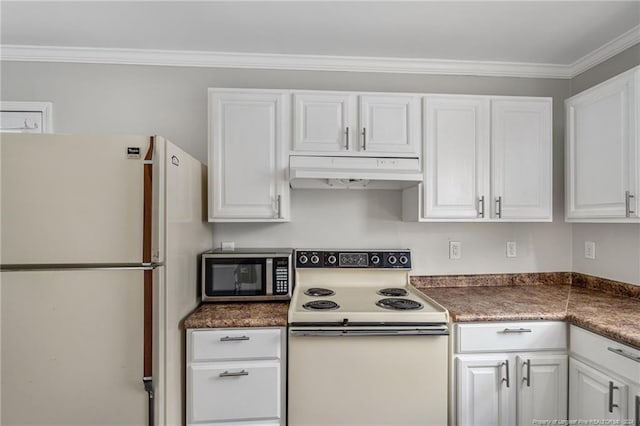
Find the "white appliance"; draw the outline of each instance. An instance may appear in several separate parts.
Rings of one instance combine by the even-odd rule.
[[[422,182],[423,178],[419,158],[356,157],[312,156],[290,155],[289,175],[291,188],[296,188],[379,189],[401,189],[410,187]]]
[[[391,425],[395,426],[424,425],[442,426],[447,424],[448,373],[448,311],[410,286],[411,253],[407,250],[343,251],[297,250],[295,254],[296,283],[288,314],[289,329],[288,340],[288,424],[299,426],[347,425],[352,426]]]
[[[183,333],[179,323],[199,302],[197,291],[198,254],[212,246],[212,234],[204,219],[206,168],[170,142],[158,137],[1,134],[0,139],[1,177],[1,342],[1,395],[0,418],[1,424],[42,425],[104,425],[183,424]]]

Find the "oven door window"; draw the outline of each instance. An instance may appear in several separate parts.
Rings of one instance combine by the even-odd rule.
[[[207,259],[207,264],[206,285],[205,290],[207,296],[247,296],[266,295],[266,263],[265,259],[218,259]]]

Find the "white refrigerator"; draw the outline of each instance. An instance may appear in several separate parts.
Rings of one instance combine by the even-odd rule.
[[[198,254],[212,247],[212,232],[206,221],[206,167],[168,141],[157,137],[0,134],[0,224],[0,265],[0,425],[179,425],[183,423],[184,389],[184,335],[180,321],[198,305]],[[142,383],[146,376],[148,390]]]

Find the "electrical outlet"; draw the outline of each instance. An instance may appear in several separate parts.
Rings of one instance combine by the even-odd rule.
[[[507,241],[506,246],[506,254],[507,258],[513,258],[517,257],[517,243],[514,241]]]
[[[461,259],[461,242],[457,241],[449,241],[449,259],[453,260],[457,260]]]
[[[595,242],[591,241],[585,241],[584,246],[584,256],[585,258],[594,260],[596,257],[596,246]]]

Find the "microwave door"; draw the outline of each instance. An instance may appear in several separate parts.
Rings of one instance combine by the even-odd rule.
[[[268,268],[265,259],[230,259],[227,258],[223,259],[208,259],[208,274],[205,274],[206,286],[204,289],[205,296],[213,298],[236,297],[247,297],[263,296],[267,294],[267,281],[270,281],[267,271]]]
[[[243,290],[248,291],[255,291],[257,286],[259,285],[258,278],[258,266],[254,264],[241,264],[236,266],[234,270],[234,289],[237,294],[241,294]]]

